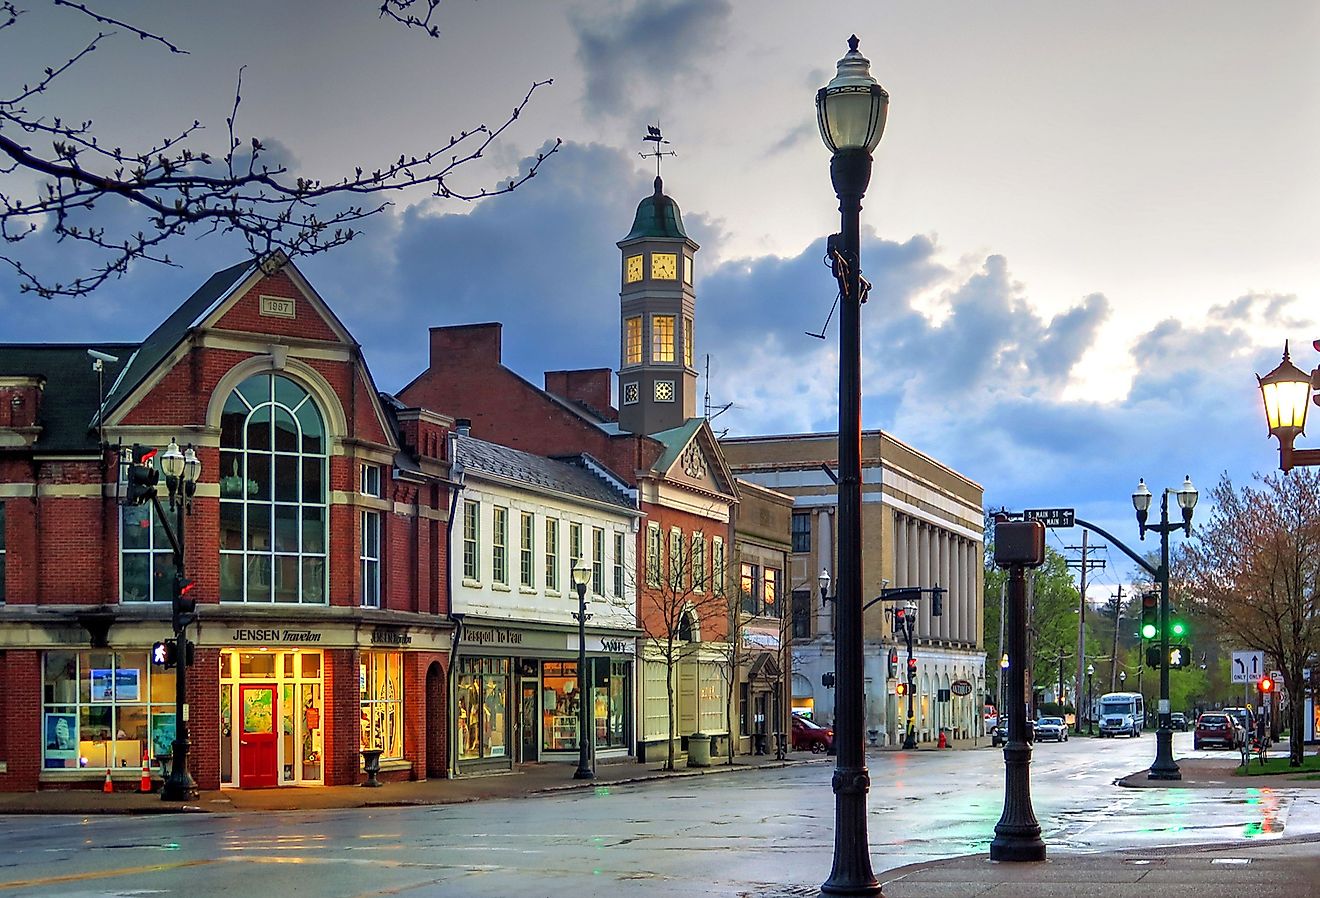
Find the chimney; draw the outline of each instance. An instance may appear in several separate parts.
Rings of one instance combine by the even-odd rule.
[[[459,418],[455,420],[455,428],[458,435],[464,437],[471,437],[471,420],[466,418]]]
[[[456,364],[488,366],[499,366],[501,361],[502,323],[494,323],[437,327],[430,328],[430,368]]]
[[[567,401],[585,406],[606,421],[617,421],[617,413],[611,404],[611,386],[613,374],[610,368],[596,368],[592,369],[548,371],[544,374],[545,391]]]

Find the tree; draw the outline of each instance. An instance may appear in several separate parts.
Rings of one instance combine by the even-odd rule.
[[[725,636],[719,629],[728,625],[727,608],[728,589],[726,563],[723,558],[705,558],[708,548],[713,552],[716,544],[698,540],[672,529],[667,537],[658,527],[647,530],[644,578],[638,589],[639,624],[653,650],[665,665],[668,735],[667,759],[663,769],[674,770],[676,757],[674,740],[678,730],[674,676],[680,662],[697,656],[706,635]],[[700,720],[700,669],[698,661],[696,691],[698,725]],[[706,640],[723,652],[728,651],[715,640]],[[704,626],[716,631],[712,635]]]
[[[352,173],[326,178],[294,174],[272,158],[263,139],[241,137],[236,130],[242,95],[241,66],[223,143],[204,144],[200,117],[167,136],[137,147],[122,147],[100,139],[92,121],[61,115],[57,92],[89,56],[117,36],[135,37],[158,53],[187,54],[166,38],[71,0],[49,0],[50,4],[89,25],[88,37],[72,47],[66,60],[49,66],[0,100],[0,260],[9,266],[21,291],[44,297],[87,295],[109,279],[121,277],[136,260],[171,264],[167,245],[186,234],[237,233],[255,257],[266,258],[279,249],[289,256],[316,254],[347,243],[359,235],[361,222],[389,206],[385,196],[427,189],[436,197],[467,201],[509,192],[532,177],[561,142],[548,143],[526,170],[492,187],[464,187],[455,180],[458,173],[483,155],[519,117],[536,91],[551,80],[535,82],[503,122],[493,127],[481,123],[434,145],[389,151],[386,159],[354,167]],[[55,280],[25,259],[23,246],[46,233],[91,250],[90,269],[67,280]],[[440,0],[383,0],[379,15],[435,40],[441,34],[433,18]],[[26,13],[9,0],[0,0],[0,39],[18,40]],[[102,204],[126,212],[129,223],[108,227],[93,212]]]
[[[1180,589],[1240,645],[1263,652],[1280,667],[1289,697],[1290,766],[1301,766],[1303,752],[1305,683],[1302,672],[1320,643],[1320,474],[1312,469],[1299,469],[1286,474],[1255,475],[1256,485],[1236,488],[1225,474],[1211,493],[1214,510],[1197,532],[1199,543],[1183,544],[1175,570]]]

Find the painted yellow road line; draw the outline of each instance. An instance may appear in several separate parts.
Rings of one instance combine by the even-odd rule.
[[[112,877],[137,875],[175,869],[212,864],[217,861],[206,859],[146,865],[131,867],[31,879],[0,882],[0,891],[29,887],[35,887],[66,883],[86,881]]]

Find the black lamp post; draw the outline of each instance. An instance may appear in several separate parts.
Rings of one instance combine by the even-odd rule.
[[[881,138],[885,126],[889,96],[870,74],[869,61],[859,53],[855,34],[849,40],[849,51],[837,64],[837,75],[816,94],[816,111],[822,139],[832,153],[831,178],[839,203],[842,231],[830,241],[830,262],[840,286],[839,480],[838,485],[839,520],[836,649],[836,730],[837,762],[832,784],[836,802],[836,824],[832,873],[821,888],[823,894],[878,895],[881,889],[871,869],[867,831],[867,794],[870,782],[864,756],[864,664],[862,616],[860,304],[863,281],[860,274],[860,204],[870,179],[873,152]]]
[[[579,647],[578,661],[579,727],[578,742],[579,754],[578,765],[573,775],[573,779],[584,780],[594,779],[595,775],[591,765],[589,750],[589,729],[585,637],[585,622],[591,616],[586,613],[586,591],[592,575],[592,569],[581,559],[578,565],[572,569],[572,578],[578,597],[578,612],[574,615],[578,622]]]
[[[1280,470],[1286,473],[1296,466],[1314,466],[1320,463],[1320,449],[1294,449],[1295,438],[1304,433],[1308,409],[1315,389],[1320,386],[1320,367],[1309,374],[1296,367],[1291,361],[1286,341],[1281,364],[1264,377],[1258,376],[1258,383],[1263,399],[1269,432],[1280,441]]]
[[[1181,774],[1172,752],[1172,735],[1170,707],[1169,626],[1170,611],[1169,594],[1169,557],[1168,536],[1174,530],[1183,529],[1186,535],[1190,535],[1193,510],[1199,494],[1188,476],[1177,491],[1167,488],[1161,491],[1161,522],[1157,525],[1147,525],[1147,517],[1153,495],[1141,479],[1132,497],[1141,539],[1149,529],[1160,535],[1160,565],[1155,574],[1160,588],[1160,684],[1156,758],[1149,770],[1148,778],[1162,780],[1181,780]],[[1182,523],[1170,524],[1168,512],[1168,498],[1170,493],[1175,493],[1183,518]]]
[[[1092,684],[1092,679],[1094,672],[1094,664],[1088,664],[1086,669],[1087,681],[1087,690],[1088,702],[1086,714],[1087,722],[1087,730],[1088,736],[1093,735],[1093,728],[1094,704]]]
[[[186,628],[194,617],[195,600],[188,595],[192,585],[184,574],[185,516],[191,514],[193,497],[201,467],[201,463],[192,447],[183,452],[173,439],[161,456],[160,465],[166,479],[170,509],[176,514],[172,529],[157,497],[152,497],[154,507],[171,542],[175,571],[173,589],[172,622],[176,648],[175,739],[172,746],[172,761],[170,773],[162,785],[161,798],[167,801],[180,801],[194,799],[198,796],[198,788],[190,773],[188,761],[190,743],[184,707],[186,700],[186,674],[191,654],[186,636]]]

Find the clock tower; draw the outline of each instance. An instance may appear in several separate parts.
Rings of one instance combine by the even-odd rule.
[[[655,177],[654,192],[639,203],[631,231],[617,245],[621,251],[621,352],[619,370],[619,426],[625,431],[647,435],[677,427],[696,415],[696,370],[694,364],[694,256],[699,247],[685,234],[678,205],[664,193],[660,176]]]

